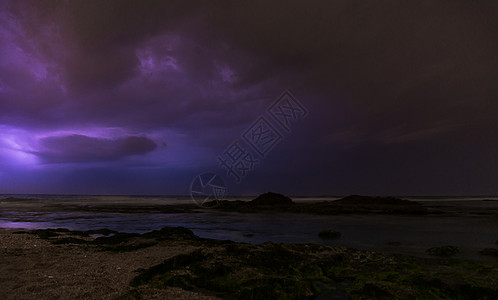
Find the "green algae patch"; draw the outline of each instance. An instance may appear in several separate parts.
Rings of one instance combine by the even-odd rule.
[[[122,233],[107,229],[102,229],[83,231],[73,231],[64,228],[50,229],[43,229],[28,231],[20,231],[16,233],[21,233],[37,235],[39,238],[48,240],[53,244],[59,245],[66,244],[76,244],[94,247],[96,249],[102,251],[116,252],[116,253],[136,251],[137,250],[150,247],[157,245],[160,241],[169,240],[177,241],[182,240],[198,240],[199,238],[192,233],[194,232],[182,227],[165,227],[160,230],[156,230],[142,234],[134,233]],[[101,235],[100,237],[92,238],[91,235]]]
[[[111,232],[111,230],[72,232],[66,229],[54,229],[19,232],[34,234],[55,244],[71,244],[101,251],[127,252],[154,246],[162,241],[181,242],[195,251],[171,257],[159,264],[146,269],[137,270],[136,277],[131,280],[130,285],[137,288],[160,288],[177,287],[229,299],[312,299],[319,296],[340,299],[498,299],[498,262],[476,261],[442,257],[420,258],[403,255],[385,254],[348,248],[311,244],[292,244],[268,242],[255,245],[225,241],[202,239],[194,235],[190,230],[179,227],[168,227],[144,234]],[[126,299],[138,299],[140,295],[131,292],[126,295]],[[92,234],[107,234],[103,237],[91,238]]]
[[[232,243],[226,245],[218,244],[203,247],[188,254],[179,255],[166,260],[162,263],[146,270],[141,270],[131,283],[132,286],[148,285],[157,288],[172,286],[198,291],[229,299],[305,299],[319,296],[358,299],[429,299],[440,298],[463,299],[476,295],[475,299],[494,299],[498,297],[498,263],[451,259],[425,258],[375,253],[342,247],[334,247],[310,244],[267,243],[256,245]]]
[[[131,286],[146,284],[158,288],[172,286],[190,290],[208,291],[215,295],[240,299],[301,299],[318,292],[312,281],[321,279],[329,281],[323,274],[322,270],[316,265],[306,264],[303,253],[295,252],[279,244],[265,243],[264,245],[255,249],[248,245],[239,245],[238,250],[231,247],[221,248],[214,252],[200,249],[188,254],[179,255],[164,261],[163,263],[143,271],[131,281]]]
[[[452,246],[444,246],[440,247],[433,247],[426,250],[426,253],[430,255],[444,257],[449,257],[454,255],[460,252],[460,250],[458,247]]]

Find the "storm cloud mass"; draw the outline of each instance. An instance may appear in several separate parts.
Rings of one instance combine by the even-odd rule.
[[[136,137],[132,136],[115,140],[88,137],[83,135],[72,135],[60,137],[48,137],[40,140],[42,151],[34,153],[44,161],[57,163],[60,162],[81,162],[104,161],[123,158],[127,156],[145,154],[156,148],[156,144],[152,141],[144,137]]]
[[[225,176],[231,194],[255,194],[270,190],[295,195],[351,194],[418,195],[474,195],[495,194],[498,180],[498,86],[495,81],[498,76],[498,5],[496,1],[362,1],[338,0],[329,1],[1,1],[0,6],[0,193],[46,193],[187,194],[190,183],[199,172],[213,171]],[[290,90],[309,111],[309,115],[295,124],[292,129],[240,184],[234,184],[215,159],[260,116],[284,90]]]

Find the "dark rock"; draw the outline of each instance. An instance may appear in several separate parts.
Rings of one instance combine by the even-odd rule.
[[[118,253],[135,251],[140,249],[147,248],[153,246],[154,246],[158,243],[155,242],[142,242],[144,243],[132,244],[123,244],[107,246],[104,246],[100,249],[103,251],[117,252]]]
[[[41,239],[47,239],[53,244],[78,244],[95,247],[101,251],[122,252],[127,252],[149,247],[156,245],[158,241],[169,240],[198,240],[199,238],[191,231],[183,227],[165,227],[160,230],[156,230],[142,234],[134,233],[122,233],[107,229],[103,229],[83,231],[73,231],[64,228],[50,229],[42,229],[23,232],[18,232],[38,235]],[[92,239],[85,239],[75,238],[75,236],[80,237],[89,237],[93,234],[106,235]]]
[[[294,204],[294,203],[291,198],[285,196],[281,194],[270,192],[259,195],[257,198],[256,198],[251,201],[250,200],[250,205],[255,206],[266,206],[285,205],[290,205]]]
[[[51,241],[52,244],[84,244],[88,243],[86,240],[70,237],[66,238],[64,238],[56,239]]]
[[[39,238],[44,239],[48,239],[52,237],[58,236],[60,234],[54,229],[39,229],[37,230],[33,230],[32,233],[38,235]]]
[[[278,209],[280,210],[287,211],[295,204],[292,199],[281,194],[269,192],[258,196],[258,197],[250,201],[244,201],[238,200],[230,201],[226,200],[216,201],[210,201],[205,203],[205,206],[218,209],[228,210],[243,211],[247,212],[261,210],[261,209],[268,210]]]
[[[335,205],[337,210],[348,211],[348,210],[353,213],[359,213],[378,212],[390,214],[424,214],[429,213],[427,209],[417,202],[391,197],[375,197],[355,195],[351,195],[341,199],[334,201],[332,205]]]
[[[239,200],[231,201],[226,200],[218,201],[212,201],[205,204],[207,206],[222,210],[245,212],[272,211],[332,215],[339,214],[364,214],[368,213],[389,214],[427,214],[429,210],[417,202],[390,197],[373,197],[353,195],[334,201],[325,201],[314,203],[295,203],[289,198],[280,194],[270,192],[261,195],[251,201],[243,201]]]
[[[461,250],[457,247],[453,246],[444,246],[440,247],[434,247],[427,250],[426,251],[427,254],[435,256],[447,257],[452,256],[458,253]]]
[[[334,239],[338,239],[341,237],[341,233],[337,231],[331,230],[322,230],[318,235],[320,238],[325,239],[330,239],[330,240]]]
[[[480,255],[489,256],[497,257],[498,259],[498,249],[492,248],[485,248],[479,252]]]
[[[154,239],[159,240],[187,240],[196,239],[197,237],[192,231],[186,228],[182,227],[164,227],[164,228],[143,234],[141,237]]]
[[[393,197],[375,197],[356,195],[351,195],[335,201],[334,200],[334,204],[363,205],[409,205],[416,206],[420,205],[419,203],[407,200],[405,200]]]
[[[24,198],[10,197],[6,197],[8,198],[0,199],[0,202],[13,202],[30,201],[40,201],[40,200],[28,198]]]
[[[116,233],[115,235],[107,237],[99,237],[94,240],[93,239],[93,244],[100,245],[114,245],[123,243],[128,241],[133,238],[138,237],[142,236],[141,235],[137,233]]]

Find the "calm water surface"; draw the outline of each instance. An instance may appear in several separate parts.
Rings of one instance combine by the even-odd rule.
[[[6,200],[7,196],[0,196],[0,228],[68,228],[74,230],[84,230],[106,228],[123,232],[146,232],[168,226],[182,226],[190,229],[199,236],[208,238],[223,239],[251,243],[259,243],[267,241],[284,242],[308,242],[352,247],[377,251],[392,252],[423,256],[426,249],[433,246],[452,245],[461,247],[462,251],[457,257],[480,259],[493,259],[479,256],[477,251],[490,247],[497,247],[496,242],[498,238],[498,201],[485,201],[481,198],[424,199],[420,198],[414,199],[434,211],[440,210],[446,213],[423,216],[381,215],[348,215],[330,216],[284,213],[250,213],[222,212],[210,209],[200,209],[193,213],[121,213],[109,211],[103,212],[85,211],[78,208],[102,205],[121,207],[128,205],[142,205],[151,206],[175,204],[191,204],[188,200],[175,197],[128,197],[108,196],[34,197],[30,200]],[[316,235],[323,229],[339,230],[343,234],[339,240],[325,242]],[[297,201],[312,201],[317,199],[309,198],[298,198]]]

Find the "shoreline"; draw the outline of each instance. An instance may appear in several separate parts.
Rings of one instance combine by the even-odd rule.
[[[248,244],[200,238],[187,229],[170,227],[140,235],[103,232],[98,237],[88,232],[62,230],[0,230],[1,258],[0,298],[4,299],[51,298],[69,299],[74,298],[101,299],[151,299],[155,297],[181,299],[214,299],[234,296],[241,299],[260,293],[269,296],[300,295],[304,297],[322,295],[336,296],[346,300],[353,296],[389,295],[393,297],[426,296],[428,291],[441,296],[452,296],[466,291],[492,297],[498,296],[498,262],[491,262],[446,258],[419,258],[406,255],[381,253],[338,246],[329,246],[305,243],[278,243]]]
[[[201,237],[219,239],[226,239],[254,244],[269,241],[291,243],[314,243],[333,246],[344,246],[360,249],[427,257],[425,250],[434,246],[453,245],[462,249],[455,257],[467,259],[494,260],[494,258],[480,255],[479,251],[495,246],[498,215],[497,202],[491,201],[452,202],[440,201],[407,206],[410,210],[414,207],[427,209],[427,213],[392,213],[392,206],[396,207],[398,202],[393,205],[385,205],[391,212],[383,212],[378,202],[370,212],[361,197],[359,203],[355,203],[356,207],[347,203],[342,206],[355,211],[334,210],[337,206],[334,201],[310,204],[292,203],[271,203],[271,199],[253,206],[249,201],[242,203],[234,201],[227,207],[201,208],[194,204],[174,205],[153,205],[149,203],[123,203],[51,202],[37,202],[11,200],[8,207],[0,204],[0,227],[35,229],[56,228],[62,227],[77,230],[86,230],[106,228],[123,232],[143,233],[167,226],[183,226],[192,230]],[[344,235],[338,240],[326,241],[317,237],[318,231],[332,229],[340,231]],[[327,213],[317,210],[327,206],[333,208]],[[381,203],[388,200],[392,202],[392,198],[380,198]]]

